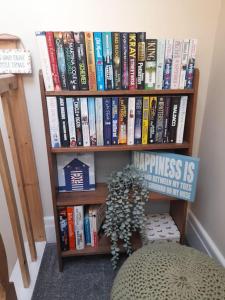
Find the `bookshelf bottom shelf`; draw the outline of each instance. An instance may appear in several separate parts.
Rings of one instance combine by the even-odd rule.
[[[96,247],[86,246],[84,249],[80,250],[73,250],[63,251],[61,254],[62,257],[82,256],[87,255],[93,255],[110,254],[110,242],[109,238],[104,235],[103,235],[99,238],[99,242],[98,247],[94,248]],[[135,233],[132,237],[132,245],[134,250],[135,250],[139,249],[142,245],[141,239],[139,235],[140,234]],[[126,251],[124,249],[120,244],[120,249],[121,253]]]

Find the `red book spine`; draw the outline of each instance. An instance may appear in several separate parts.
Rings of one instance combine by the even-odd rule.
[[[48,50],[50,62],[52,74],[54,86],[55,90],[61,90],[61,86],[59,74],[57,62],[57,60],[55,46],[54,36],[53,32],[46,32],[46,39]]]
[[[74,208],[72,207],[67,207],[67,214],[68,230],[69,244],[69,248],[70,250],[74,250],[76,249],[75,244],[75,240],[74,223],[74,214],[73,212]]]

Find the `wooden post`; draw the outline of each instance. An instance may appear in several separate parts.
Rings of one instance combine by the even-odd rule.
[[[20,224],[19,219],[14,192],[11,178],[5,150],[2,137],[1,130],[0,131],[0,173],[5,194],[11,223],[17,252],[17,254],[21,270],[22,277],[25,288],[29,287],[30,281],[30,276],[27,261],[26,255],[23,242],[22,232]],[[1,264],[0,270],[3,268]]]

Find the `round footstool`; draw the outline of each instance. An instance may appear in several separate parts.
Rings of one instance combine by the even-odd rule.
[[[160,243],[146,246],[145,246],[132,254],[124,263],[115,278],[111,294],[111,300],[140,300],[144,299],[148,300],[202,300],[225,300],[225,269],[210,258],[204,254],[192,248],[174,243]]]

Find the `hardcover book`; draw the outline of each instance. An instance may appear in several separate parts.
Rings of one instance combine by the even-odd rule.
[[[140,89],[144,89],[145,87],[145,59],[146,37],[146,33],[144,32],[138,32],[137,35],[137,88]]]
[[[179,88],[179,84],[181,68],[181,64],[182,48],[182,40],[174,40],[173,51],[172,69],[171,78],[171,89],[177,89]]]
[[[113,97],[112,100],[112,143],[113,145],[118,144],[118,100],[119,102],[118,97]]]
[[[187,106],[188,96],[181,96],[179,111],[178,118],[177,130],[176,137],[176,143],[183,143],[183,138],[185,122]]]
[[[61,250],[64,251],[65,251],[69,250],[69,246],[68,231],[67,215],[66,208],[64,207],[62,207],[58,209],[59,224],[60,232],[60,238]]]
[[[103,122],[104,140],[104,145],[111,145],[112,143],[112,105],[111,98],[110,98],[106,97],[108,98],[103,98]]]
[[[67,74],[65,58],[63,42],[63,33],[61,32],[54,32],[54,36],[55,42],[56,53],[58,65],[59,75],[61,84],[61,88],[64,90],[68,89]]]
[[[84,215],[83,206],[79,205],[81,206],[74,206],[74,220],[75,226],[74,228],[75,232],[76,244],[76,248],[77,250],[81,250],[84,249],[85,245],[84,228]]]
[[[179,83],[179,87],[180,89],[184,89],[185,85],[186,74],[187,70],[188,59],[189,47],[189,41],[188,39],[184,39],[182,43],[182,49],[181,66],[181,70]]]
[[[114,73],[114,86],[116,90],[121,89],[121,37],[119,32],[113,32],[112,35],[113,56],[113,67]]]
[[[142,123],[142,144],[147,144],[148,142],[148,138],[149,116],[149,97],[145,97],[147,96],[143,97],[143,106]]]
[[[102,33],[100,32],[94,32],[94,39],[95,57],[96,72],[97,82],[97,89],[100,90],[104,90],[104,73],[103,54],[102,37]]]
[[[69,245],[69,249],[71,250],[75,250],[76,249],[75,242],[74,220],[74,207],[69,207],[65,208],[67,209],[67,214],[68,230]]]
[[[96,128],[95,111],[95,99],[93,97],[89,97],[88,100],[88,109],[89,121],[90,139],[90,145],[92,146],[96,146],[97,144]]]
[[[163,73],[164,65],[165,47],[165,43],[166,43],[165,39],[158,39],[157,46],[157,58],[156,75],[156,83],[155,88],[158,89],[162,89],[163,85]]]
[[[176,139],[177,125],[178,121],[178,117],[180,102],[180,96],[175,96],[171,97],[171,109],[170,113],[169,130],[169,142],[171,143],[175,143]]]
[[[158,100],[156,96],[151,96],[150,98],[149,107],[150,105],[149,111],[150,109],[149,127],[149,143],[155,143],[156,141],[156,125],[157,107],[157,102]]]
[[[46,97],[48,114],[49,123],[51,140],[51,146],[54,148],[61,147],[60,135],[59,126],[58,110],[57,99],[56,97]]]
[[[136,63],[137,59],[136,46],[136,33],[129,33],[129,89],[134,90],[132,89],[136,89]]]
[[[83,137],[82,130],[81,115],[80,98],[74,98],[74,105],[75,121],[76,137],[77,145],[79,146],[83,146]]]
[[[163,96],[160,96],[158,99],[157,108],[156,125],[156,135],[155,142],[158,143],[163,143],[163,137],[164,127],[163,129],[164,121],[164,114],[165,100]]]
[[[74,98],[68,98],[70,97],[66,98],[66,105],[67,109],[68,123],[69,131],[70,143],[70,147],[75,147],[77,145],[76,140],[76,134],[75,121],[74,104]]]
[[[96,120],[96,126],[97,142],[97,146],[102,146],[104,145],[103,130],[103,99],[100,97],[96,98],[95,97],[95,102]]]
[[[147,39],[146,42],[146,53],[145,72],[145,89],[153,89],[155,88],[156,80],[156,71],[157,53],[157,40],[155,39]]]
[[[90,137],[89,124],[88,109],[87,102],[87,98],[80,98],[81,116],[82,133],[83,137],[83,146],[90,146]]]
[[[163,83],[163,89],[170,89],[171,85],[171,78],[172,66],[173,48],[173,39],[168,39],[166,40],[165,55],[164,66]]]
[[[187,69],[186,76],[185,88],[191,89],[193,86],[194,70],[195,66],[196,52],[197,43],[197,39],[191,39],[190,42],[188,58],[188,65]]]
[[[165,100],[164,111],[164,117],[163,134],[163,143],[168,143],[169,141],[169,134],[168,136],[169,126],[170,111],[171,103],[171,97],[169,96],[167,96],[163,99]]]
[[[89,86],[89,90],[94,91],[97,89],[96,78],[95,59],[94,51],[93,34],[92,32],[85,32],[85,40],[86,50],[87,60],[88,76]]]
[[[128,37],[128,33],[124,32],[126,33],[121,33],[121,65],[122,83],[122,89],[128,89],[129,83],[128,75],[129,73],[129,48]]]
[[[135,113],[135,97],[129,97],[128,100],[128,113],[127,136],[127,144],[129,145],[133,145],[134,143],[134,131]]]
[[[142,142],[142,110],[143,112],[142,103],[142,97],[136,97],[135,102],[135,117],[134,134],[134,144],[141,144]]]
[[[111,32],[104,32],[102,33],[103,51],[104,66],[105,84],[105,90],[110,90],[114,89],[113,69],[112,60],[112,41]]]
[[[60,96],[56,98],[58,99],[57,100],[58,111],[59,123],[60,135],[61,145],[64,147],[69,147],[70,145],[70,141],[68,124],[68,120],[66,106],[66,101],[64,97]]]

